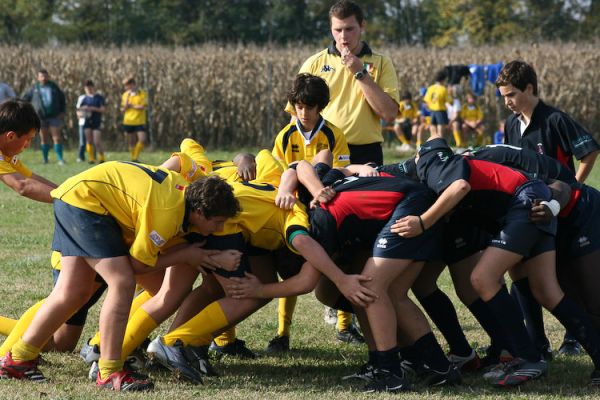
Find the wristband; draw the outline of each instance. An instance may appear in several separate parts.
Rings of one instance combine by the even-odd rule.
[[[557,200],[553,199],[549,201],[541,201],[540,204],[545,205],[549,208],[552,214],[552,215],[556,217],[560,212],[561,208],[560,204]]]
[[[421,229],[422,227],[422,232],[425,232],[426,229],[422,219],[420,215],[418,217],[417,215],[419,222]]]

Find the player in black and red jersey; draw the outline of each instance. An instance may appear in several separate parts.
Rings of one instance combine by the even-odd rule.
[[[530,280],[533,292],[539,302],[552,312],[563,325],[578,333],[578,338],[587,350],[596,366],[600,360],[600,338],[586,314],[572,301],[565,297],[557,282],[555,272],[554,236],[557,222],[533,222],[530,218],[531,209],[537,199],[544,201],[547,206],[552,199],[552,192],[543,182],[528,178],[525,174],[504,166],[486,161],[465,158],[453,154],[444,139],[433,139],[420,148],[417,164],[418,175],[431,188],[439,193],[439,199],[422,215],[405,217],[392,227],[394,231],[408,237],[420,234],[451,210],[468,208],[472,220],[463,222],[480,225],[485,229],[490,229],[496,224],[496,234],[478,262],[471,276],[471,282],[483,301],[487,303],[495,316],[503,325],[508,338],[511,352],[515,357],[511,362],[487,374],[496,386],[514,386],[546,374],[547,366],[539,352],[530,340],[516,305],[506,290],[500,283],[504,274],[522,259],[526,259],[524,267]],[[562,199],[562,204],[566,204],[566,199]]]
[[[502,69],[496,81],[496,85],[504,98],[506,106],[514,113],[507,119],[505,126],[505,143],[511,145],[530,149],[555,159],[566,166],[576,174],[577,181],[583,183],[591,171],[600,150],[600,146],[590,133],[568,114],[548,105],[539,98],[537,76],[533,67],[525,62],[516,60],[506,64]],[[549,342],[545,335],[541,308],[535,303],[530,292],[526,289],[528,285],[526,281],[513,285],[513,292],[520,302],[538,347],[545,347],[550,351]],[[562,354],[580,354],[581,348],[568,332],[558,351]],[[573,158],[581,161],[576,173]]]

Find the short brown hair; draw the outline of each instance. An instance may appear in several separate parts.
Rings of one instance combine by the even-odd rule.
[[[123,79],[122,84],[124,85],[131,84],[135,84],[135,78],[132,76],[130,76]]]
[[[0,103],[0,135],[10,131],[14,131],[18,137],[28,134],[33,129],[39,131],[41,123],[39,117],[33,107],[30,103],[22,100],[8,100]]]
[[[511,85],[524,92],[528,84],[531,84],[533,88],[533,95],[538,96],[538,90],[537,75],[533,67],[529,64],[520,60],[515,60],[506,64],[501,70],[495,83],[497,87]]]
[[[292,88],[288,93],[288,101],[293,105],[300,103],[311,107],[318,106],[319,111],[324,109],[330,101],[330,92],[327,83],[321,77],[306,73],[302,73],[297,75]]]
[[[364,19],[364,15],[362,9],[355,3],[351,1],[347,0],[339,0],[332,5],[329,11],[329,17],[330,23],[333,16],[338,19],[345,19],[350,17],[355,16],[358,23],[362,26]]]
[[[233,194],[233,188],[224,180],[217,176],[210,176],[201,178],[195,181],[188,186],[185,191],[185,198],[186,204],[191,211],[200,211],[206,218],[218,216],[230,218],[236,215],[241,209],[238,201]]]

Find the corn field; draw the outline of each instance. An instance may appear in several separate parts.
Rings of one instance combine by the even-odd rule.
[[[276,133],[290,119],[283,110],[287,91],[302,61],[321,48],[307,46],[267,47],[245,46],[222,46],[212,44],[195,47],[163,47],[151,46],[122,48],[78,46],[34,48],[22,46],[0,47],[3,62],[0,66],[0,78],[21,93],[33,83],[38,69],[42,67],[48,70],[52,79],[64,90],[67,100],[64,134],[72,145],[77,139],[76,99],[83,91],[83,80],[92,79],[98,91],[107,98],[107,107],[104,119],[104,141],[109,148],[122,149],[125,145],[120,129],[119,103],[122,90],[121,80],[132,74],[150,94],[150,128],[154,146],[164,148],[176,146],[183,136],[191,136],[212,148],[269,147]],[[519,57],[536,66],[540,84],[540,94],[543,99],[573,115],[595,135],[600,124],[600,47],[593,43],[575,43],[472,48],[432,49],[402,47],[376,48],[378,52],[391,56],[398,74],[400,89],[418,93],[419,87],[429,84],[436,70],[448,64],[482,64],[506,62]],[[498,120],[506,116],[502,100],[495,95],[495,87],[488,83],[481,101],[489,130],[494,132]]]

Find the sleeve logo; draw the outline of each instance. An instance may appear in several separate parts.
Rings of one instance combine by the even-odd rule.
[[[153,230],[149,235],[150,240],[156,245],[156,246],[161,247],[166,243],[166,240],[165,239],[161,237],[159,233]]]

